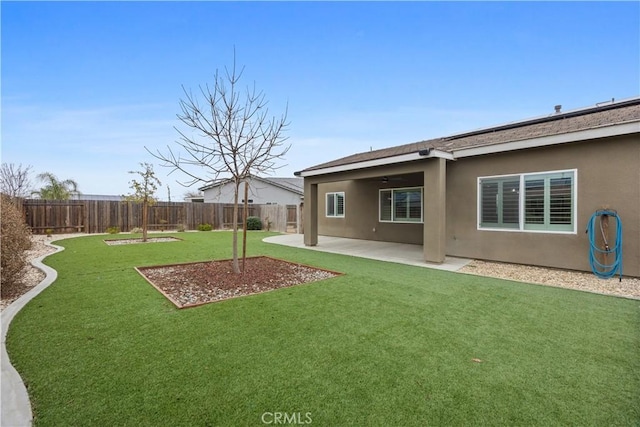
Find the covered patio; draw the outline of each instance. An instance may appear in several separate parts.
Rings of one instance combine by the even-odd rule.
[[[380,243],[385,242],[406,244],[413,247],[412,252],[420,251],[419,264],[446,263],[446,168],[451,156],[438,150],[425,149],[417,152],[413,151],[378,160],[367,160],[357,155],[359,161],[334,166],[330,163],[296,173],[304,178],[305,193],[304,210],[304,244],[310,248],[319,244],[319,235],[333,236]],[[332,194],[342,197],[334,215],[327,207]],[[363,154],[366,158],[377,152]]]
[[[471,259],[451,257],[447,256],[442,263],[424,262],[423,245],[387,242],[327,236],[318,236],[317,246],[305,246],[303,234],[287,234],[264,238],[264,242],[306,249],[353,256],[435,269],[450,271],[457,271],[469,263]]]

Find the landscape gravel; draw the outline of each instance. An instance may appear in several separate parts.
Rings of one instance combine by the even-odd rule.
[[[537,284],[571,289],[629,298],[640,299],[640,278],[623,277],[621,282],[617,276],[609,279],[601,279],[591,273],[513,264],[475,260],[458,271],[464,273],[492,277]]]
[[[168,242],[173,242],[181,240],[173,237],[157,237],[155,238],[148,238],[146,242],[141,238],[114,239],[105,239],[104,242],[108,245],[113,246],[129,244],[155,243]]]

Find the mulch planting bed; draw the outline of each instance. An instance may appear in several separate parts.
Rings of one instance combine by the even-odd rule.
[[[146,243],[167,242],[180,241],[181,239],[173,237],[156,237],[152,238],[148,238],[145,243],[142,238],[115,239],[107,240],[103,241],[108,245],[118,245],[133,244]]]
[[[331,278],[343,274],[264,256],[247,258],[244,273],[234,274],[232,266],[232,260],[225,260],[145,267],[137,267],[136,270],[151,284],[179,308],[191,307],[237,297],[256,294],[272,290]],[[242,270],[242,260],[240,266]]]

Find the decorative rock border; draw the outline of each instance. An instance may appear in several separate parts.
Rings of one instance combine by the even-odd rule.
[[[240,285],[229,288],[217,288],[214,296],[208,293],[209,297],[197,302],[186,302],[179,300],[182,295],[178,296],[164,289],[162,285],[155,283],[154,278],[145,273],[149,271],[160,271],[170,269],[202,265],[221,264],[230,263],[232,259],[226,259],[190,262],[139,267],[134,267],[137,272],[152,286],[179,309],[197,307],[202,305],[220,302],[231,299],[260,294],[279,289],[302,285],[343,275],[344,273],[272,257],[263,255],[247,257],[247,262],[254,260],[267,260],[296,269],[303,269],[288,277],[289,281],[282,282],[277,285],[261,284],[267,288],[258,290],[254,288],[247,290],[244,286]],[[243,277],[241,272],[238,277]]]
[[[182,241],[182,239],[175,237],[149,237],[145,243],[142,238],[113,239],[107,239],[103,240],[107,245],[112,246],[132,244],[154,243],[169,242]]]

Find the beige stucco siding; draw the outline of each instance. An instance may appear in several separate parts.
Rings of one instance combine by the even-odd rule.
[[[585,230],[593,212],[604,207],[615,209],[621,217],[624,229],[623,242],[623,254],[624,274],[640,276],[640,141],[637,136],[600,140],[486,156],[481,156],[458,160],[447,165],[447,198],[446,245],[447,255],[582,270],[590,270],[588,259],[589,243]],[[577,234],[565,234],[477,230],[478,177],[496,175],[551,171],[577,169]]]
[[[341,181],[318,185],[318,232],[322,235],[404,243],[423,244],[423,224],[402,224],[383,222],[379,222],[379,189],[388,188],[422,186],[422,175],[417,174],[409,179],[398,182],[392,180],[386,184],[381,183],[382,175],[371,178],[356,180]],[[326,193],[344,191],[345,195],[345,218],[326,218]],[[408,170],[415,171],[413,164]]]
[[[418,244],[430,243],[429,248],[425,247],[425,259],[430,259],[430,251],[435,250],[436,257],[443,254],[439,248],[443,246],[446,255],[589,271],[589,241],[585,231],[590,217],[596,210],[605,208],[615,209],[621,217],[624,229],[623,240],[623,262],[625,275],[640,276],[640,137],[634,135],[495,154],[463,158],[453,161],[429,159],[386,167],[370,168],[315,178],[305,178],[306,185],[317,184],[318,234],[351,238]],[[478,230],[478,177],[556,171],[560,170],[577,170],[577,191],[576,232],[566,233]],[[399,188],[424,186],[424,223],[391,223],[379,221],[379,189],[384,188]],[[345,218],[327,218],[326,213],[326,192],[345,192]],[[437,234],[437,227],[445,227],[444,235]],[[390,177],[387,183],[381,182],[384,176]],[[445,209],[436,206],[444,203]]]

